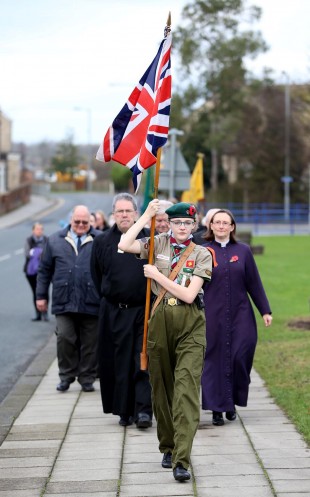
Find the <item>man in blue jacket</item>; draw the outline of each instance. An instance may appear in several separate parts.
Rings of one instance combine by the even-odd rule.
[[[93,384],[97,375],[97,359],[96,355],[97,339],[97,330],[99,307],[99,296],[93,282],[90,272],[90,260],[93,241],[95,237],[101,233],[90,226],[90,213],[87,207],[83,205],[78,205],[72,210],[71,222],[69,226],[51,235],[48,239],[42,255],[37,278],[36,301],[38,311],[43,312],[47,311],[48,292],[50,283],[53,283],[52,300],[52,313],[56,315],[57,352],[60,382],[57,386],[57,390],[61,392],[67,391],[76,378],[81,385],[84,392],[91,392],[95,390]]]

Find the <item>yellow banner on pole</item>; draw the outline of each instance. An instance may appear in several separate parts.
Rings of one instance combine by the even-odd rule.
[[[195,167],[191,176],[190,183],[190,190],[184,191],[181,198],[182,202],[189,202],[196,203],[205,198],[204,193],[203,170],[203,156],[202,152],[197,154],[198,158]]]

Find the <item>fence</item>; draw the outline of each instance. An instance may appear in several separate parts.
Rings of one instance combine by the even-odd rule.
[[[283,204],[255,203],[245,205],[241,203],[223,203],[213,204],[205,203],[203,207],[204,212],[213,207],[230,209],[238,223],[265,224],[285,224],[290,223],[299,224],[307,224],[309,220],[309,206],[306,204],[294,204],[290,206],[289,220],[285,219]]]
[[[0,215],[2,215],[12,211],[26,204],[30,201],[31,189],[31,183],[26,183],[11,191],[0,195]]]
[[[288,234],[310,234],[310,217],[309,206],[306,204],[291,204],[289,214],[289,220],[285,219],[284,209],[282,204],[253,203],[245,206],[243,203],[205,203],[200,205],[204,213],[211,208],[225,208],[230,210],[233,214],[236,220],[238,227],[238,232],[247,230],[256,235],[269,234],[275,235]]]

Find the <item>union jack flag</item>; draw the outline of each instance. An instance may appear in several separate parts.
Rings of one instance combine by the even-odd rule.
[[[169,129],[169,122],[171,98],[171,33],[168,32],[162,41],[156,56],[132,92],[124,106],[114,120],[107,132],[102,143],[99,148],[96,157],[98,161],[107,162],[113,160],[127,167],[132,171],[135,190],[138,189],[143,171],[156,163],[158,149],[166,143]]]

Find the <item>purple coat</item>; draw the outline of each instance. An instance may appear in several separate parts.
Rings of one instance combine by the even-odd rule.
[[[257,340],[257,327],[253,309],[249,297],[250,296],[261,315],[272,313],[251,251],[249,246],[241,242],[233,243],[229,242],[225,248],[218,243],[214,241],[205,244],[214,249],[218,266],[213,268],[211,283],[205,284],[204,291],[207,346],[202,377],[202,409],[223,412],[232,411],[235,405],[246,406],[250,381],[250,376]]]

